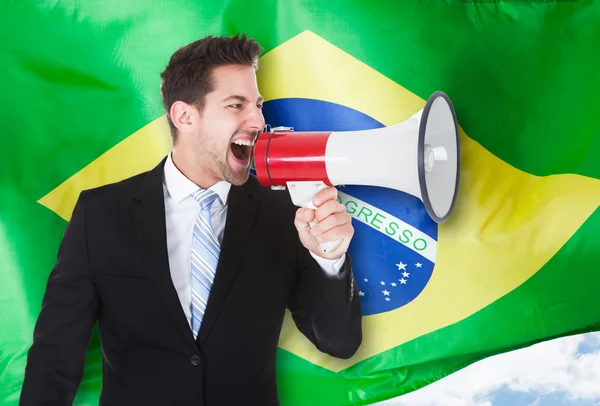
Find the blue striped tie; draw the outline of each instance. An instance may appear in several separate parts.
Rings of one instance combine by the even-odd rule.
[[[201,206],[200,214],[196,219],[193,230],[191,257],[192,322],[192,327],[194,338],[196,338],[202,322],[218,263],[220,250],[220,245],[211,226],[211,220],[210,207],[218,195],[210,189],[196,191],[192,196]]]

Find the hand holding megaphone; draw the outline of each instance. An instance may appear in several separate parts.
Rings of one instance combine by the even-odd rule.
[[[305,182],[288,182],[287,186],[289,190],[292,201],[295,205],[303,208],[307,208],[316,210],[317,208],[313,203],[313,199],[321,192],[329,187],[322,182],[312,182],[309,181]],[[337,249],[342,242],[342,238],[337,240],[323,242],[319,244],[323,253],[329,253]],[[317,220],[309,221],[309,227],[314,228],[317,224]]]

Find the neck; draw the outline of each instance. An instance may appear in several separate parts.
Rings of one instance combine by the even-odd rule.
[[[190,148],[183,148],[173,148],[172,155],[172,159],[174,164],[181,173],[202,189],[206,189],[221,181],[212,172],[210,168],[206,167],[200,159],[193,152]]]

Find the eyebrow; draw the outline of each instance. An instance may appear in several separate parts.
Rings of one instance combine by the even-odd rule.
[[[248,102],[248,99],[246,97],[239,95],[233,95],[223,99],[223,101],[236,100],[242,103],[244,103]],[[265,102],[264,101],[263,97],[261,96],[260,95],[257,101],[261,103]]]

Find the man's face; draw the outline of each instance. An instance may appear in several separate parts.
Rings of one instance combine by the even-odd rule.
[[[215,182],[224,180],[234,185],[240,185],[246,182],[248,178],[250,165],[253,154],[255,141],[265,125],[262,109],[263,99],[259,93],[254,69],[248,66],[234,65],[217,67],[213,70],[214,90],[206,96],[204,108],[199,117],[198,124],[194,129],[194,143],[192,147],[195,151],[198,162],[198,166],[207,170],[215,177]]]

